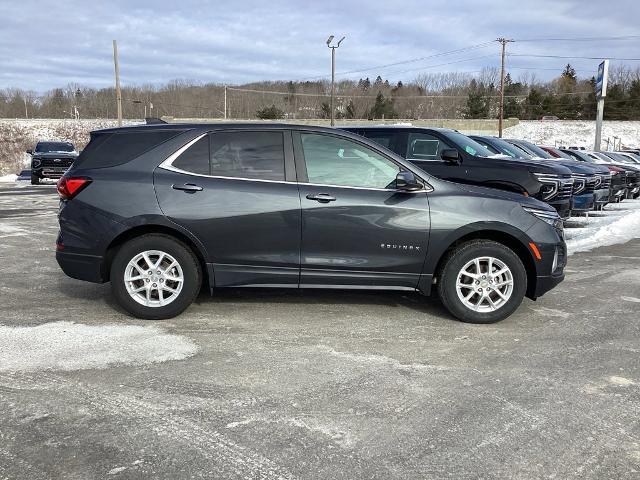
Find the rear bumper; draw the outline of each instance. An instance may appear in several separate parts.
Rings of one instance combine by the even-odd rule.
[[[90,255],[64,252],[65,251],[56,251],[56,260],[60,267],[67,276],[76,279],[96,283],[105,283],[105,281],[102,269],[103,263],[103,257]]]

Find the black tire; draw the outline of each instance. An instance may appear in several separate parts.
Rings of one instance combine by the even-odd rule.
[[[40,179],[37,175],[31,174],[31,184],[34,185],[39,185],[40,183]]]
[[[437,285],[437,290],[442,303],[452,315],[463,322],[485,324],[497,322],[511,315],[520,305],[527,289],[527,277],[525,268],[521,260],[513,250],[498,242],[487,240],[473,240],[459,246],[448,254],[444,260],[438,276]],[[457,278],[460,271],[469,261],[482,256],[494,257],[504,263],[511,271],[513,279],[513,290],[509,298],[504,305],[494,311],[488,312],[477,312],[464,305],[458,296],[456,286]]]
[[[172,318],[183,312],[196,298],[199,293],[202,282],[202,272],[200,264],[192,250],[181,242],[170,236],[161,234],[148,234],[133,239],[122,245],[117,252],[111,264],[110,275],[112,293],[119,304],[128,312],[137,318],[154,320]],[[127,291],[124,279],[125,270],[128,264],[136,255],[149,250],[159,250],[172,256],[179,264],[182,269],[184,280],[182,289],[175,299],[167,305],[154,307],[142,305],[132,298]]]

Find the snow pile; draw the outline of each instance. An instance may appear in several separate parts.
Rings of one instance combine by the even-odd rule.
[[[619,204],[614,204],[606,206],[604,211],[591,213],[589,218],[577,217],[570,219],[565,230],[568,252],[569,254],[591,250],[598,247],[624,243],[635,238],[640,238],[640,199],[635,200],[626,200]]]
[[[16,327],[0,325],[0,372],[30,372],[42,370],[74,370],[104,368],[117,365],[137,365],[183,359],[194,355],[199,349],[192,341],[182,336],[165,333],[162,329],[153,326],[113,325],[92,326],[63,321],[31,327]]]
[[[7,174],[9,175],[0,176],[0,183],[8,183],[17,181],[17,177],[19,177],[15,174]]]
[[[595,138],[595,120],[591,121],[522,121],[517,125],[505,129],[503,136],[507,138],[525,139],[537,144],[553,146],[575,146],[593,149]],[[613,144],[614,136],[620,138],[623,146],[630,148],[635,147],[640,147],[640,121],[603,121],[602,142],[603,149],[607,148],[607,139]]]

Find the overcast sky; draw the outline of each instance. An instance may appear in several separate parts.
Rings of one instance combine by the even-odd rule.
[[[41,92],[73,82],[96,88],[113,85],[112,38],[119,42],[122,84],[161,84],[173,79],[236,84],[259,80],[298,79],[327,76],[330,72],[330,53],[324,42],[329,34],[347,37],[337,53],[339,78],[375,77],[379,74],[393,81],[411,80],[422,72],[455,71],[476,71],[485,66],[499,66],[499,48],[496,44],[395,66],[341,74],[477,45],[504,36],[516,39],[619,36],[640,34],[640,1],[636,0],[514,0],[510,1],[444,0],[384,0],[350,1],[269,0],[249,1],[156,0],[116,1],[80,0],[34,1],[0,0],[0,88],[19,87]],[[509,52],[541,55],[640,57],[639,38],[610,41],[517,42],[509,45]],[[516,77],[528,68],[535,70],[539,79],[554,77],[569,60],[583,77],[591,76],[599,62],[595,60],[572,60],[513,56],[507,59],[511,74]]]

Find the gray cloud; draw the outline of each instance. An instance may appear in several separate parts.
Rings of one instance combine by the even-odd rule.
[[[640,3],[630,0],[620,0],[610,9],[597,0],[541,0],[499,1],[409,0],[392,2],[383,0],[303,2],[291,0],[212,2],[197,0],[168,1],[160,0],[93,2],[84,0],[26,1],[0,0],[4,18],[0,36],[0,88],[13,86],[41,91],[72,82],[95,87],[111,86],[113,79],[111,40],[115,37],[119,43],[123,84],[156,84],[179,78],[207,82],[238,83],[269,79],[298,79],[328,74],[330,57],[324,42],[329,34],[348,36],[338,53],[338,72],[357,70],[451,50],[492,40],[501,35],[517,38],[618,36],[638,34],[637,21],[640,16]],[[410,80],[422,71],[474,71],[498,64],[498,44],[484,48],[395,67],[347,75],[352,77],[381,75],[392,80]],[[640,39],[605,42],[525,42],[509,45],[510,52],[560,55],[638,57]],[[554,75],[548,68],[559,70],[567,60],[511,57],[507,61],[516,76],[524,68],[533,67],[542,78]],[[585,76],[596,69],[597,61],[576,59],[570,62]],[[486,57],[434,68],[427,67],[474,57]]]

